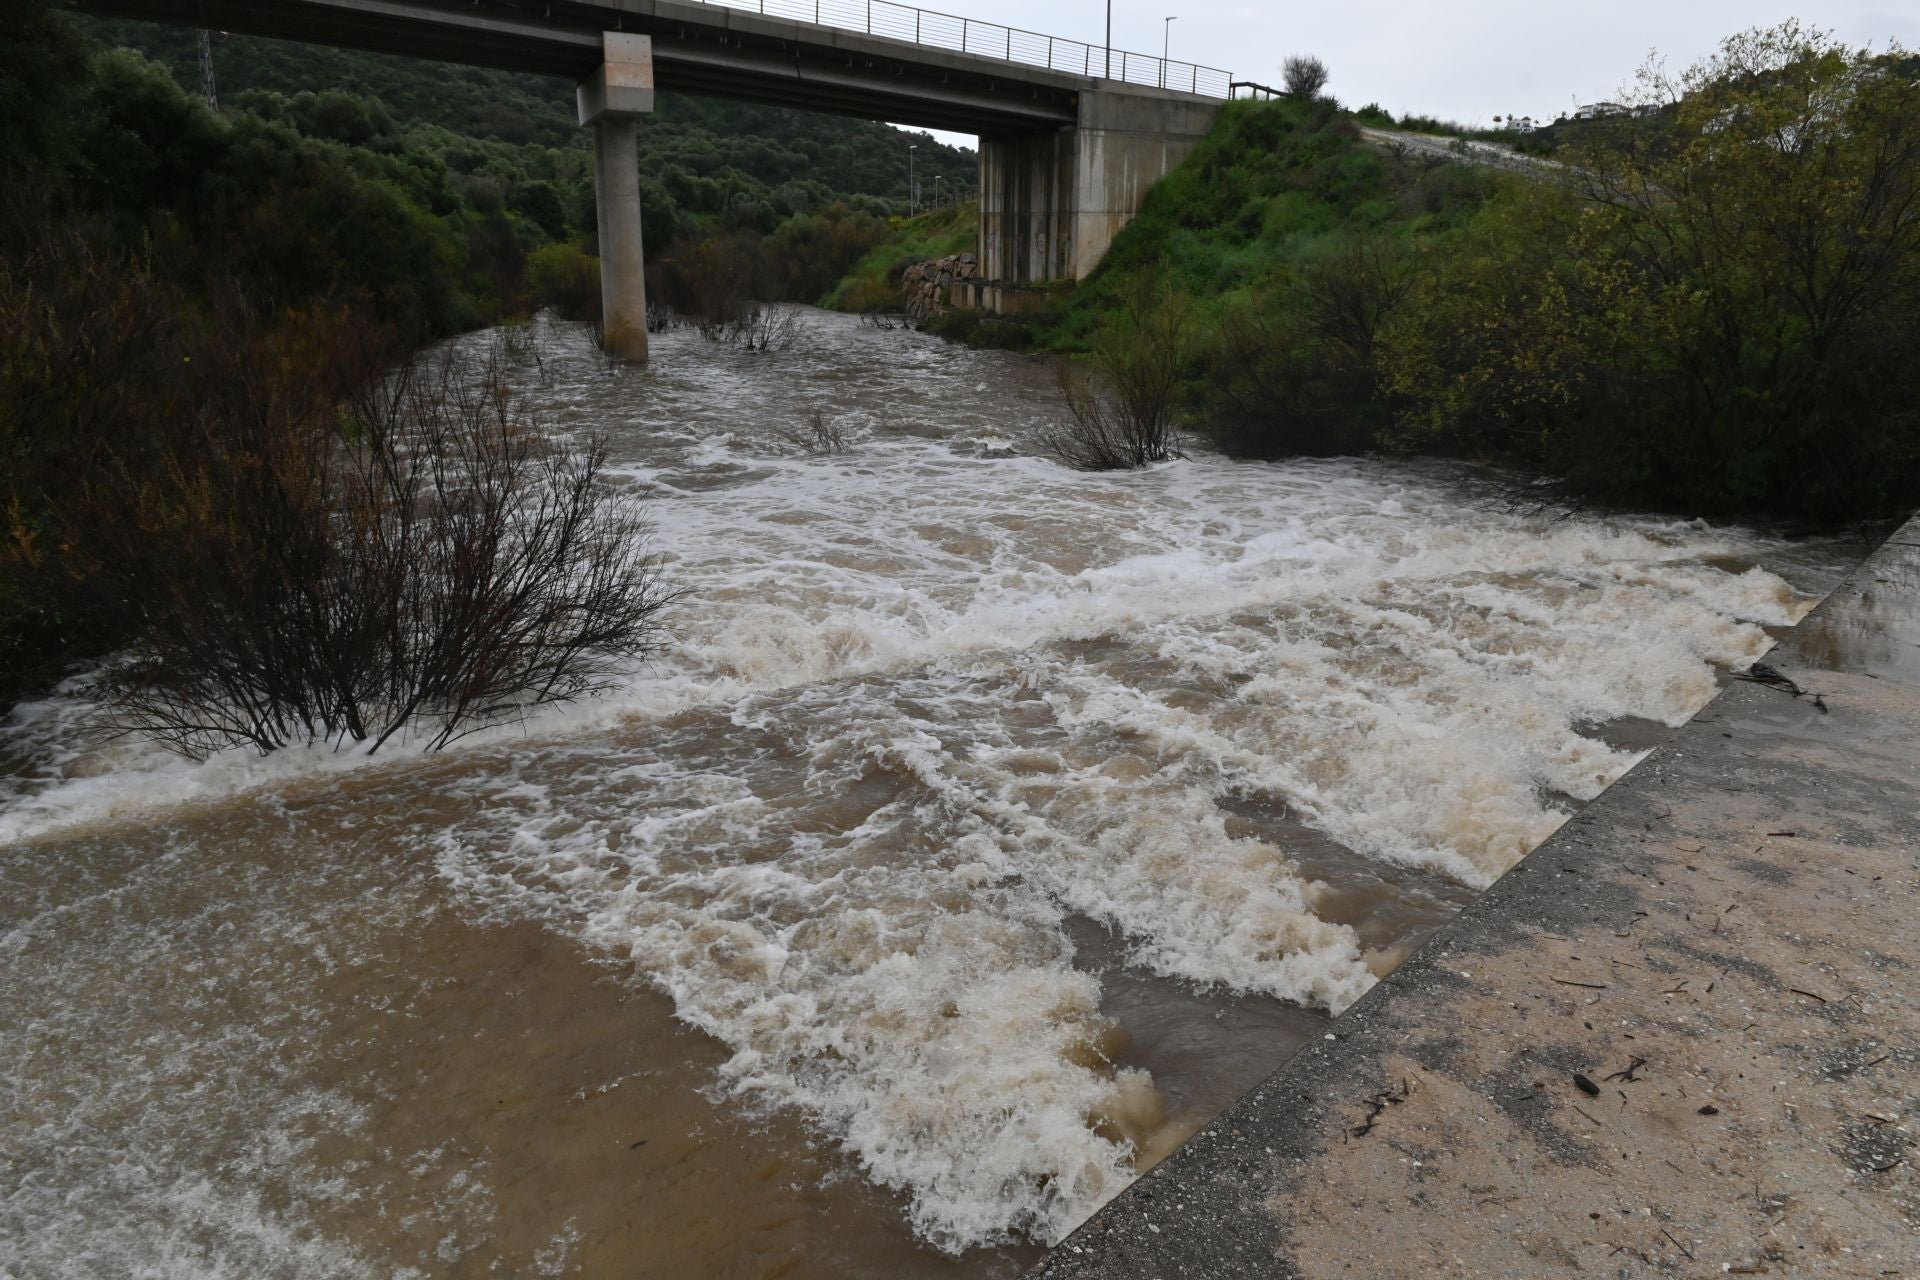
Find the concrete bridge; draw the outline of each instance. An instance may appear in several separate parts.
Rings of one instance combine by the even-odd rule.
[[[1137,212],[1148,188],[1183,160],[1207,131],[1232,82],[1229,73],[874,0],[737,0],[739,7],[686,0],[78,0],[96,13],[570,78],[577,82],[580,121],[594,131],[606,346],[617,357],[644,361],[647,345],[637,157],[637,118],[653,109],[655,89],[752,101],[975,134],[980,138],[981,276],[1004,285],[1083,277],[1096,266],[1117,232]]]

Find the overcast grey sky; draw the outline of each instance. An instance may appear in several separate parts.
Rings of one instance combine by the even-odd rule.
[[[1333,72],[1329,90],[1350,106],[1376,101],[1398,114],[1414,111],[1472,124],[1510,113],[1552,117],[1576,103],[1611,97],[1655,48],[1676,70],[1711,52],[1721,37],[1795,16],[1855,44],[1920,46],[1920,4],[1912,0],[1543,0],[1372,0],[1364,5],[1318,0],[1113,0],[1114,47],[1150,54],[1161,50],[1164,16],[1177,15],[1170,32],[1173,58],[1229,70],[1238,79],[1277,84],[1281,59],[1294,52],[1319,55]],[[1106,9],[1102,0],[920,0],[921,6],[1100,44]]]

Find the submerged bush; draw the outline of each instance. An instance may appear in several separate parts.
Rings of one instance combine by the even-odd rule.
[[[0,354],[0,447],[15,464],[4,477],[8,533],[0,563],[0,602],[20,609],[0,626],[0,638],[54,636],[63,657],[116,645],[129,655],[99,684],[110,724],[195,756],[242,744],[262,751],[322,740],[374,751],[407,729],[431,748],[539,705],[602,690],[650,647],[665,594],[642,548],[639,512],[606,483],[600,446],[560,447],[543,436],[506,386],[504,352],[476,360],[447,355],[391,368],[395,342],[350,306],[270,316],[224,285],[203,305],[150,275],[137,258],[100,250],[78,237],[56,237],[24,260],[0,258],[0,321],[13,337]]]
[[[416,730],[430,749],[535,707],[603,690],[652,646],[655,616],[667,599],[644,552],[638,513],[604,483],[604,447],[562,448],[535,429],[503,382],[501,364],[443,354],[363,384],[344,417],[328,423],[317,406],[240,403],[200,418],[158,482],[111,495],[145,508],[148,555],[123,544],[115,569],[138,566],[139,578],[125,582],[143,614],[135,658],[107,681],[114,723],[194,756],[243,743],[264,751],[318,740],[356,744],[371,754],[403,730]]]
[[[704,237],[682,245],[676,252],[653,261],[648,266],[648,296],[671,309],[710,340],[720,340],[767,292],[754,238],[736,233]]]
[[[803,422],[774,428],[776,437],[799,453],[832,456],[846,453],[851,446],[849,434],[843,423],[826,417],[822,410],[815,409]]]
[[[721,335],[722,340],[750,351],[765,353],[784,350],[791,346],[802,331],[798,312],[792,308],[751,303],[740,310]]]
[[[1094,346],[1091,378],[1062,362],[1059,379],[1070,420],[1048,431],[1043,445],[1063,464],[1085,470],[1133,469],[1179,456],[1176,416],[1183,393],[1182,374],[1188,350],[1189,299],[1148,278],[1133,288],[1117,311],[1104,318]]]

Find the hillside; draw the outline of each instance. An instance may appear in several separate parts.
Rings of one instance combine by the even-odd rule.
[[[55,0],[13,0],[0,56],[0,281],[0,505],[0,695],[45,683],[77,656],[111,651],[137,623],[123,595],[103,588],[86,541],[134,527],[126,511],[92,512],[103,448],[128,477],[171,474],[156,442],[265,369],[288,385],[268,401],[328,403],[335,388],[431,339],[553,306],[579,320],[599,316],[591,152],[575,123],[568,83],[237,37],[218,42],[219,109],[201,100],[194,37],[185,29],[83,20]],[[649,266],[684,297],[711,294],[714,278],[749,281],[760,297],[814,300],[887,234],[906,203],[907,134],[880,124],[667,96],[643,132],[644,214]],[[974,182],[973,155],[920,137],[916,167],[951,192]]]
[[[567,218],[581,226],[592,206],[586,134],[575,122],[573,88],[567,81],[234,35],[216,37],[214,58],[221,105],[295,122],[354,145],[376,138],[435,153],[459,176],[484,175],[508,184],[544,178],[557,181]],[[975,153],[874,122],[662,93],[656,113],[642,124],[642,165],[649,246],[664,249],[676,233],[719,221],[731,229],[769,233],[785,218],[842,201],[876,215],[903,211],[908,199],[907,146],[916,144],[915,171],[924,193],[938,173],[946,190],[968,190],[978,181]],[[129,47],[167,67],[181,85],[197,87],[199,72],[194,35],[189,29],[86,18],[80,27],[103,45]]]
[[[962,203],[936,209],[900,223],[889,235],[860,259],[820,302],[831,309],[861,312],[897,310],[901,304],[902,280],[906,269],[916,264],[975,249],[978,237],[979,211],[977,203]]]
[[[1594,122],[1556,134],[1554,162],[1481,166],[1380,130],[1378,111],[1347,112],[1331,99],[1230,102],[1194,154],[1157,184],[1094,275],[1068,291],[1054,314],[1022,318],[1033,346],[1089,355],[1112,402],[1074,410],[1090,438],[1113,438],[1112,423],[1185,424],[1239,457],[1382,452],[1449,455],[1497,463],[1538,477],[1542,493],[1699,515],[1836,522],[1909,512],[1920,491],[1920,402],[1912,353],[1920,303],[1920,87],[1909,52],[1849,48],[1791,23],[1731,36],[1716,56],[1689,70],[1666,111]],[[954,314],[934,327],[967,335],[972,318]]]
[[[1065,313],[1045,337],[1049,345],[1076,350],[1090,341],[1097,319],[1147,275],[1191,296],[1213,317],[1285,285],[1307,267],[1357,242],[1379,240],[1402,245],[1458,226],[1478,209],[1491,192],[1491,178],[1468,166],[1394,154],[1366,145],[1357,124],[1331,103],[1241,102],[1228,104],[1215,127],[1187,161],[1152,189],[1139,216],[1118,235],[1097,273],[1070,297]]]

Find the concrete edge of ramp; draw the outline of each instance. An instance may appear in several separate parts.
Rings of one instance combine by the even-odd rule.
[[[1920,911],[1920,519],[1915,519],[1857,568],[1765,659],[1806,692],[1738,681],[1517,866],[1329,1029],[1055,1248],[1030,1275],[1045,1278],[1714,1276],[1765,1274],[1876,1277],[1920,1274],[1920,1177],[1913,1166],[1920,1105]]]

